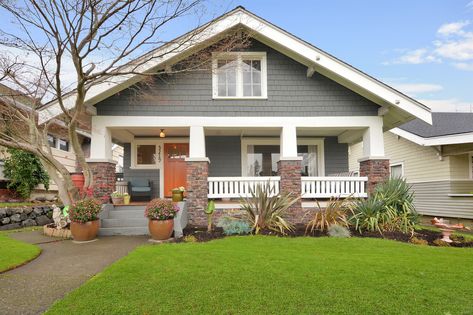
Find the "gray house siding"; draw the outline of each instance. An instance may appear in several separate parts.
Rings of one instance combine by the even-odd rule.
[[[307,79],[307,67],[299,63],[277,51],[255,40],[252,46],[246,49],[252,51],[265,51],[267,55],[267,82],[268,98],[264,100],[222,100],[212,99],[212,76],[210,70],[190,72],[163,76],[155,79],[155,84],[144,86],[139,85],[125,90],[100,102],[96,106],[98,115],[133,116],[366,116],[375,116],[379,106],[337,83],[318,73]]]
[[[160,171],[157,169],[130,169],[131,161],[131,147],[130,143],[126,143],[122,146],[124,147],[123,166],[123,176],[125,181],[129,181],[138,178],[144,178],[152,181],[153,189],[153,197],[155,198],[159,197],[160,189]]]
[[[239,136],[210,136],[206,138],[206,153],[211,162],[209,166],[209,176],[241,176],[241,141]]]
[[[324,143],[324,148],[325,154],[324,158],[325,162],[325,175],[328,176],[339,173],[348,172],[348,145],[343,143],[338,143],[337,137],[326,137]]]

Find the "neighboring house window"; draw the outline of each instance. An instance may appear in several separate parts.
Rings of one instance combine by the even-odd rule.
[[[136,163],[138,165],[155,165],[156,163],[156,146],[154,145],[137,145],[137,149],[136,150],[137,154]]]
[[[473,153],[470,153],[469,156],[469,167],[470,179],[473,179]]]
[[[266,61],[266,53],[262,52],[239,52],[237,53],[223,53],[214,56],[213,63],[213,94],[214,98],[267,98]]]
[[[402,178],[404,175],[403,163],[398,163],[394,164],[391,164],[390,167],[390,177],[393,178]]]
[[[52,135],[48,134],[48,142],[50,147],[53,148],[68,152],[69,152],[69,141],[62,139],[60,139]]]

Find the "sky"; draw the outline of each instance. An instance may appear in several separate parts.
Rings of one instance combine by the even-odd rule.
[[[421,101],[436,111],[473,111],[473,0],[362,0],[357,1],[345,0],[283,0],[242,0],[228,2],[228,9],[240,5],[291,33],[330,53],[355,67]]]
[[[198,24],[213,18],[240,5],[274,24],[416,99],[431,107],[433,111],[473,111],[473,0],[293,0],[206,0],[206,12],[203,16],[189,16],[170,24],[163,36],[167,39],[171,39],[192,29]],[[0,10],[0,29],[12,29],[14,25]],[[74,71],[64,71],[71,74],[71,80],[74,80]]]

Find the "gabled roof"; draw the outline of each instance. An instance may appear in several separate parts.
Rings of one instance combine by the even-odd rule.
[[[381,106],[380,113],[384,119],[384,125],[386,130],[416,118],[431,124],[431,114],[428,107],[327,53],[246,10],[242,7],[238,7],[233,10],[198,28],[150,52],[137,60],[150,60],[140,65],[138,70],[144,72],[151,72],[157,69],[164,69],[167,63],[177,62],[179,55],[184,55],[193,49],[201,49],[204,44],[209,42],[237,26],[248,29],[254,38],[294,59],[308,67],[308,72],[317,72],[341,84]],[[99,83],[90,88],[87,94],[86,105],[94,105],[104,99],[140,81],[140,76],[136,75],[114,76],[105,82]],[[40,122],[44,122],[62,113],[58,103],[52,102],[40,110]],[[75,94],[71,93],[64,98],[65,108],[72,108],[75,100]],[[154,55],[159,56],[166,52],[170,52],[159,58],[149,58]],[[136,61],[122,67],[135,67]],[[182,49],[175,50],[180,44]],[[189,37],[194,39],[187,43]]]
[[[392,133],[407,139],[420,145],[427,146],[466,143],[473,143],[473,113],[463,113],[459,112],[451,113],[432,113],[432,126],[418,119],[413,120],[398,127],[391,130]]]

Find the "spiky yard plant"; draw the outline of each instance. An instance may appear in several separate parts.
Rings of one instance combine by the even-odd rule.
[[[300,196],[295,196],[291,193],[284,193],[276,194],[274,186],[270,185],[270,181],[265,185],[257,184],[254,189],[250,188],[250,197],[240,197],[240,208],[246,211],[248,221],[251,222],[255,234],[259,234],[260,230],[271,230],[285,235],[289,232],[294,230],[294,226],[285,219],[288,209],[300,199]]]
[[[326,208],[321,206],[318,200],[316,200],[317,210],[313,212],[313,216],[306,226],[305,234],[313,233],[316,229],[323,232],[333,225],[337,225],[342,226],[348,228],[349,224],[349,218],[353,213],[353,206],[354,202],[351,197],[346,198],[334,197],[327,202]]]
[[[215,204],[213,200],[210,200],[205,210],[203,211],[206,213],[207,217],[207,232],[211,232],[212,230],[212,217],[214,213],[215,209]]]

